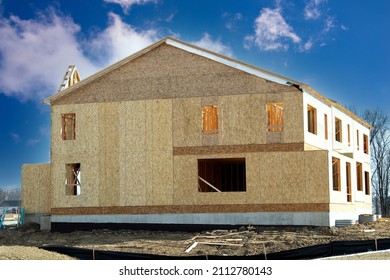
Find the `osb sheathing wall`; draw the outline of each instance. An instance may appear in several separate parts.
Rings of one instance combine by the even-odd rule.
[[[50,172],[50,164],[26,164],[22,166],[22,194],[21,192],[22,200],[22,207],[24,207],[27,214],[32,213],[40,213],[45,214],[50,213],[51,205],[51,195]]]
[[[219,145],[239,145],[256,144],[279,143],[303,143],[303,120],[302,95],[298,92],[293,91],[282,93],[265,93],[222,96],[217,97],[207,102],[208,98],[182,98],[173,100],[173,139],[174,147],[208,146]],[[218,106],[218,134],[212,136],[214,141],[205,141],[209,135],[201,135],[202,121],[202,117],[201,106],[206,104]],[[267,120],[266,103],[283,102],[285,110],[284,121],[284,128],[282,132],[267,132]]]
[[[53,207],[76,207],[142,205],[164,205],[173,203],[173,168],[172,131],[172,100],[147,100],[116,103],[105,103],[52,106],[52,171],[53,193]],[[65,163],[81,163],[81,195],[77,196],[65,195]],[[61,127],[61,114],[71,112],[76,113],[76,140],[62,140],[60,131]]]
[[[168,45],[164,44],[158,47],[92,82],[56,100],[52,105],[83,103],[115,102],[133,100],[187,98],[215,96],[236,95],[258,93],[277,93],[289,91],[301,92],[291,86],[277,84],[222,64]]]
[[[175,204],[181,205],[197,205],[236,204],[285,204],[308,203],[329,203],[329,185],[327,159],[328,156],[327,151],[308,151],[306,152],[284,152],[233,154],[208,156],[205,158],[226,157],[246,157],[246,164],[247,188],[246,192],[232,192],[220,193],[214,192],[206,193],[198,192],[197,162],[198,158],[204,158],[204,156],[174,156],[174,188]]]

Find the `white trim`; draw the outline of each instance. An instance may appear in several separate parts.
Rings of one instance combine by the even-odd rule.
[[[285,85],[291,85],[297,82],[291,80],[266,71],[262,71],[261,69],[252,67],[248,65],[244,65],[244,64],[237,61],[227,59],[227,58],[202,49],[192,47],[170,38],[167,38],[165,41],[166,44],[176,47],[191,53],[196,54],[201,56],[223,64],[231,67],[245,72],[268,80],[274,82]]]

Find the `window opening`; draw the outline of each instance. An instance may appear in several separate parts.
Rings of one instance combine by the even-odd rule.
[[[351,178],[351,165],[348,161],[346,164],[346,178],[347,196],[347,202],[352,202],[352,195]]]
[[[69,163],[71,164],[66,164],[66,195],[73,195],[77,196],[81,194],[81,164],[79,163]]]
[[[359,130],[357,130],[357,136],[356,134],[357,140],[357,150],[361,149],[360,148],[359,134]]]
[[[246,192],[246,173],[245,158],[229,158],[227,159],[198,159],[198,188],[199,192]]]
[[[351,125],[347,124],[347,134],[348,146],[351,146],[350,137],[350,126]]]
[[[328,117],[326,113],[324,116],[325,135],[325,139],[328,140]]]
[[[313,107],[309,105],[307,107],[308,128],[308,131],[314,134],[317,134],[317,112],[316,108]]]
[[[218,132],[218,107],[216,106],[207,105],[202,107],[202,132],[205,134],[217,134]]]
[[[333,157],[332,160],[332,164],[333,182],[333,190],[336,191],[341,191],[340,174],[340,159]]]
[[[365,176],[365,193],[366,195],[370,195],[370,176],[368,171],[366,171],[364,172]]]
[[[270,103],[266,105],[267,115],[267,130],[271,132],[278,132],[283,131],[284,125],[284,110],[283,103]]]
[[[363,134],[363,149],[365,154],[368,154],[369,152],[369,145],[368,136],[365,134]]]
[[[76,117],[74,113],[69,113],[67,114],[62,114],[62,128],[61,130],[62,140],[74,140],[76,136],[75,130],[76,122]]]
[[[357,184],[357,190],[359,191],[363,191],[362,172],[362,163],[358,162],[356,162],[356,168]]]
[[[335,119],[335,140],[339,142],[342,142],[342,121],[340,119],[336,118]]]

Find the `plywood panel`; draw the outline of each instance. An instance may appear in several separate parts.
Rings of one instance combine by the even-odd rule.
[[[146,167],[147,169],[146,174],[147,178],[146,187],[147,205],[173,205],[173,158],[172,151],[158,151],[148,150],[146,154]]]
[[[120,197],[120,205],[127,206],[133,206],[146,205],[148,197],[146,195],[146,184],[147,180],[146,161],[146,151],[125,151],[120,153]]]
[[[127,102],[123,102],[119,104],[119,122],[120,136],[119,143],[121,152],[126,151],[142,151],[145,149],[146,137],[145,139],[146,123],[146,106],[145,101],[129,101]]]
[[[281,180],[282,176],[282,162],[281,157],[282,153],[278,152],[274,152],[272,153],[267,153],[258,158],[261,162],[260,169],[261,183],[260,187],[261,199],[261,203],[280,203],[284,202],[284,198],[285,196]]]
[[[174,187],[173,191],[174,195],[174,205],[191,205],[196,204],[196,196],[198,192],[198,183],[197,172],[198,174],[197,165],[197,160],[196,156],[174,156]]]
[[[330,200],[329,195],[329,182],[328,153],[327,151],[306,151],[305,154],[305,162],[306,184],[306,198],[305,196],[307,202],[324,202],[329,203]]]
[[[261,203],[261,188],[262,180],[260,172],[262,161],[261,159],[262,153],[256,153],[252,154],[246,154],[246,172],[247,178],[246,176],[247,190],[247,203],[256,204]]]
[[[173,99],[173,146],[179,147],[182,146],[202,146],[202,136],[201,138],[202,123],[201,98],[191,98],[187,99]]]
[[[305,171],[303,167],[305,163],[304,158],[305,154],[301,152],[290,152],[288,153],[281,153],[281,166],[278,168],[282,168],[282,175],[281,179],[284,196],[283,201],[287,203],[306,203],[306,192]]]
[[[261,108],[259,100],[256,96],[247,94],[249,95],[237,95],[220,97],[220,132],[221,144],[227,145],[240,144],[251,144],[259,142],[259,128],[258,124],[260,121]]]
[[[51,205],[51,178],[50,180],[51,169],[49,164],[36,164],[32,165],[22,165],[22,186],[21,190],[22,202],[22,207],[24,207],[27,214],[34,213],[50,213]]]
[[[303,112],[303,96],[301,92],[291,91],[293,92],[288,92],[284,93],[285,111],[285,119],[284,142],[286,143],[295,143],[304,141],[304,135]]]
[[[172,149],[172,100],[148,100],[145,102],[146,106],[146,150],[163,150]]]
[[[99,183],[99,196],[100,206],[110,206],[117,205],[119,200],[119,122],[118,103],[101,103],[99,110]]]

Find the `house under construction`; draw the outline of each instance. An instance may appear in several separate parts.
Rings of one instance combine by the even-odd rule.
[[[135,225],[155,224],[194,225],[298,225],[333,226],[338,219],[358,220],[359,214],[372,214],[370,180],[369,125],[337,103],[324,97],[308,86],[290,79],[175,39],[167,37],[81,81],[75,68],[70,66],[57,93],[44,101],[51,106],[51,159],[49,164],[24,165],[22,172],[22,202],[28,216],[54,228],[62,226]]]

